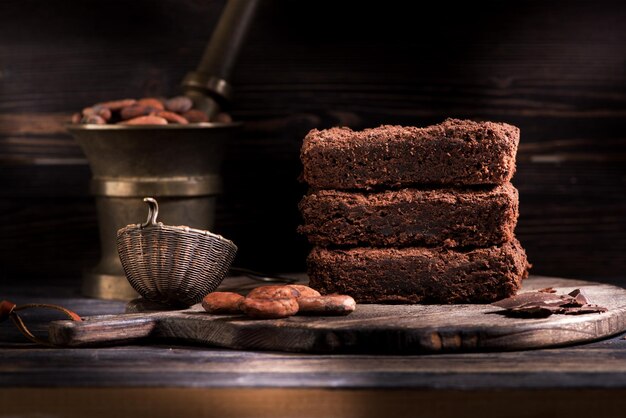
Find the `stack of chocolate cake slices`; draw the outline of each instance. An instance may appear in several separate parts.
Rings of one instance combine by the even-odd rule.
[[[509,124],[448,119],[443,123],[425,128],[386,126],[357,132],[345,127],[311,131],[305,139],[300,153],[304,168],[303,177],[311,189],[299,205],[305,222],[300,229],[315,246],[308,258],[310,285],[324,293],[351,294],[358,302],[373,303],[488,303],[516,294],[529,268],[524,250],[514,236],[518,213],[518,193],[510,182],[515,170],[515,157],[519,141],[519,129]]]

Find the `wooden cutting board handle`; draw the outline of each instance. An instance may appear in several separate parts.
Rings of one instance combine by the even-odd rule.
[[[97,345],[118,344],[151,337],[156,328],[160,317],[161,313],[147,314],[133,314],[115,315],[87,318],[82,322],[68,321],[55,321],[50,324],[48,333],[50,342],[55,345],[71,347],[90,345]]]

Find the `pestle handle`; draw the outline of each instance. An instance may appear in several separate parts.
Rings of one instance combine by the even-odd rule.
[[[221,79],[228,80],[231,74],[235,62],[255,13],[258,4],[258,0],[228,0],[217,26],[205,50],[196,72],[207,74]]]
[[[231,90],[228,82],[238,55],[256,11],[259,0],[228,0],[218,23],[204,52],[199,65],[195,72],[188,73],[183,82],[185,94],[193,99],[197,107],[203,110],[211,117],[218,113],[221,104],[230,99]]]

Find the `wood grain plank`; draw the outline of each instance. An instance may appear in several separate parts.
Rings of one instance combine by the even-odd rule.
[[[621,417],[626,403],[624,390],[588,390],[570,391],[562,390],[539,391],[522,390],[501,392],[472,390],[466,391],[388,390],[268,389],[206,389],[138,388],[134,389],[107,388],[103,389],[5,389],[0,395],[0,400],[8,414],[19,415],[26,414],[35,416],[44,414],[69,417],[150,416],[155,418],[168,417],[174,415],[203,416],[271,418],[290,417],[328,417],[333,416],[366,418],[390,415],[396,417],[414,417],[417,410],[421,416],[448,418],[466,415],[468,411],[481,411],[481,416],[488,418],[510,417],[515,418],[542,416],[549,412],[551,416],[572,416],[583,410],[591,410],[603,417]]]
[[[170,345],[151,347],[48,350],[2,349],[7,357],[2,361],[0,387],[135,387],[187,387],[224,388],[230,387],[357,388],[399,389],[403,388],[509,390],[519,388],[536,389],[612,389],[625,388],[623,349],[566,349],[494,354],[466,354],[408,357],[338,355],[285,355],[254,352],[248,353],[226,350],[188,348]],[[57,379],[61,372],[67,377],[63,380]],[[154,364],[159,364],[159,369],[155,371]]]

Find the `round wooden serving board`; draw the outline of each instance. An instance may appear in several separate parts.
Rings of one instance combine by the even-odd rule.
[[[551,287],[564,294],[580,287],[591,302],[608,308],[608,312],[579,315],[555,315],[541,319],[510,318],[501,315],[502,309],[491,305],[374,305],[358,304],[356,312],[344,317],[297,316],[278,320],[255,320],[240,316],[219,316],[207,314],[199,305],[182,311],[143,313],[85,318],[84,322],[56,321],[50,325],[50,339],[56,344],[68,346],[119,344],[137,340],[150,340],[167,339],[237,349],[324,353],[356,353],[407,354],[475,351],[498,351],[540,348],[588,342],[626,331],[626,289],[599,283],[542,277],[533,277],[526,280],[522,292]]]

